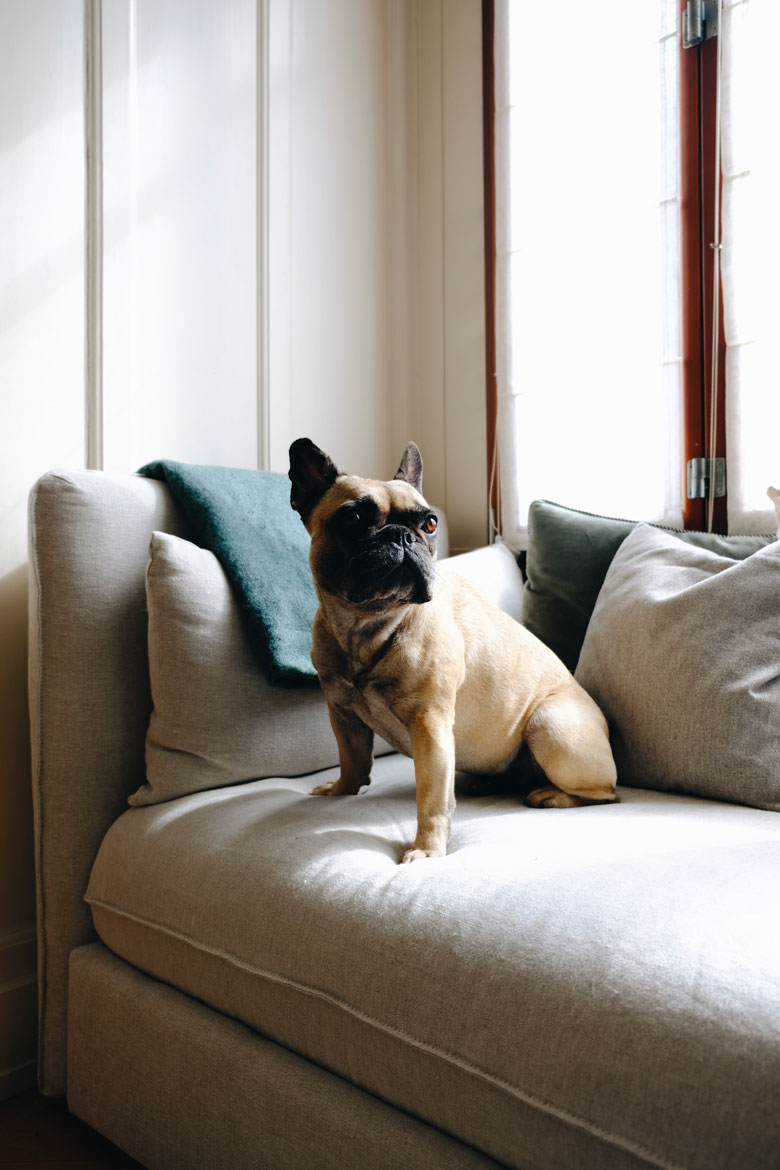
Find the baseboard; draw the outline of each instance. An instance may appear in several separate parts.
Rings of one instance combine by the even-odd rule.
[[[35,927],[30,927],[0,935],[0,1101],[24,1091],[34,1085],[36,1078],[37,1028],[37,969]]]
[[[34,1088],[37,1082],[37,1061],[34,1060],[17,1068],[0,1072],[0,1101],[4,1101]]]

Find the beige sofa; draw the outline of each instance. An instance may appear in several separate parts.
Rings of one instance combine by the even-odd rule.
[[[146,576],[152,533],[188,535],[164,485],[143,478],[57,471],[42,478],[31,495],[31,696],[40,934],[40,1085],[46,1095],[67,1095],[70,1109],[148,1167],[167,1168],[513,1168],[517,1170],[636,1170],[640,1167],[737,1170],[780,1167],[780,819],[775,812],[670,792],[624,787],[619,806],[529,811],[512,795],[459,795],[449,855],[443,861],[399,867],[400,848],[414,835],[414,783],[411,762],[392,754],[378,758],[371,787],[357,797],[330,802],[311,796],[311,763],[333,764],[319,696],[280,692],[255,717],[274,744],[289,743],[289,774],[234,781],[251,765],[161,742],[180,732],[200,667],[224,670],[219,651],[169,662],[172,708],[147,750],[163,752],[163,782],[191,766],[202,778],[188,794],[150,802],[144,759],[152,705],[148,636],[162,655],[177,623],[162,606],[147,617]],[[189,582],[179,596],[209,617],[225,593],[210,561],[210,585],[198,585],[199,549],[159,536],[156,553]],[[256,683],[243,679],[229,702],[237,704]]]

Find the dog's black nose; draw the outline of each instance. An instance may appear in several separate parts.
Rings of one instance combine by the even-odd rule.
[[[415,543],[415,538],[413,533],[408,528],[403,530],[402,538],[403,542],[406,546],[410,546]]]

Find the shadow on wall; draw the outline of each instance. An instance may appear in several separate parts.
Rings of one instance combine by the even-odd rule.
[[[0,1101],[33,1085],[35,1076],[37,996],[36,985],[35,898],[33,825],[27,692],[27,565],[20,565],[0,580]]]
[[[0,921],[0,947],[4,935],[33,924],[35,919],[33,831],[27,684],[27,565],[22,565],[0,579],[0,750]]]

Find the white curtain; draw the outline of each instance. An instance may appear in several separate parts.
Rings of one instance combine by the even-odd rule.
[[[776,59],[780,21],[780,4],[775,0],[724,0],[722,92],[723,241],[722,268],[726,354],[728,519],[731,532],[772,532],[776,524],[774,509],[765,492],[770,483],[780,488],[780,358],[777,351],[780,326],[780,290],[776,270],[778,215],[780,211],[780,148],[778,144],[778,119],[780,115],[780,75]]]
[[[549,6],[496,0],[497,361],[503,533],[513,548],[525,546],[527,506],[541,496],[582,510],[680,524],[682,506],[679,287],[676,2],[668,0],[659,5],[607,1],[598,5],[568,5],[554,17]]]

